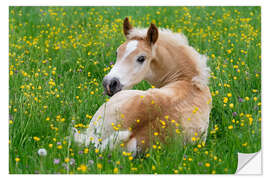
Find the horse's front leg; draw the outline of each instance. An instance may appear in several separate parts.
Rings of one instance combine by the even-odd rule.
[[[137,143],[135,139],[134,138],[130,139],[130,137],[132,133],[127,129],[115,130],[112,125],[113,124],[117,124],[117,123],[119,119],[119,113],[118,109],[120,109],[119,106],[119,100],[115,101],[117,102],[108,103],[104,103],[98,110],[95,114],[90,122],[89,126],[87,130],[81,133],[77,132],[75,132],[74,136],[74,140],[80,144],[83,145],[88,146],[91,142],[97,148],[101,150],[107,149],[108,147],[111,151],[113,149],[122,142],[126,142],[127,144],[127,150],[130,151],[136,151]],[[118,103],[118,106],[115,105]]]
[[[131,134],[132,133],[128,130],[116,131],[110,129],[112,128],[107,128],[101,123],[90,123],[89,127],[88,128],[85,132],[79,133],[80,132],[75,132],[74,136],[74,140],[80,144],[83,145],[87,146],[91,143],[97,148],[101,150],[102,151],[108,148],[111,150],[115,148],[116,146],[120,144],[121,141],[127,141],[129,138]]]
[[[87,130],[83,132],[78,132],[78,130],[76,129],[74,129],[74,141],[79,144],[82,145],[87,146],[91,143],[93,143],[97,148],[98,144],[98,139],[96,135],[95,134],[96,130],[92,125],[91,127],[91,122]]]

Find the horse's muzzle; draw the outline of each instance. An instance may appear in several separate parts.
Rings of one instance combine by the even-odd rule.
[[[105,91],[105,95],[106,94],[110,96],[112,96],[118,92],[122,90],[122,86],[118,78],[115,78],[109,79],[106,77],[104,77],[103,82],[103,86]]]

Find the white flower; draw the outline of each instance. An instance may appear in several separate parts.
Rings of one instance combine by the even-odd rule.
[[[46,156],[47,154],[47,153],[46,149],[42,148],[38,150],[38,155],[41,156]]]

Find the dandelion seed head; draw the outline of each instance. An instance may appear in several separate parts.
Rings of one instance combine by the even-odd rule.
[[[38,155],[41,156],[46,156],[47,154],[47,150],[43,148],[42,148],[38,150]]]

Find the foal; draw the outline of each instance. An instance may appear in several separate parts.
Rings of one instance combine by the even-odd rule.
[[[121,45],[117,50],[117,59],[115,64],[109,73],[104,77],[103,84],[106,94],[112,97],[98,109],[90,123],[89,128],[83,133],[75,133],[75,141],[87,145],[92,142],[96,147],[103,149],[107,147],[112,149],[121,143],[123,141],[128,151],[135,152],[138,150],[144,150],[149,147],[154,136],[159,137],[162,141],[167,136],[171,136],[175,133],[168,131],[170,124],[175,128],[170,130],[183,134],[185,144],[194,141],[194,137],[201,137],[204,142],[206,139],[212,100],[210,92],[208,87],[209,69],[206,64],[207,58],[188,45],[188,41],[184,35],[173,33],[169,30],[159,29],[152,23],[148,29],[143,29],[133,28],[126,17],[123,24],[123,30],[126,37],[126,42]],[[137,90],[128,90],[141,81],[145,80],[156,87],[145,91]]]

